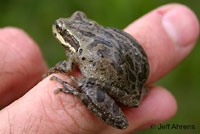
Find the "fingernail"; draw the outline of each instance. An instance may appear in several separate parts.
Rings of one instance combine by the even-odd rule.
[[[165,14],[164,15],[162,21],[163,26],[165,30],[169,36],[175,43],[176,44],[182,46],[187,46],[195,42],[198,37],[199,31],[199,26],[198,21],[195,15],[190,9],[185,6],[179,6],[177,7],[172,9]]]

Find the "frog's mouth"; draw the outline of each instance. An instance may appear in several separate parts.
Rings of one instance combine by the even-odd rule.
[[[60,25],[59,27],[59,23],[58,25],[56,21],[55,23],[52,27],[53,33],[56,39],[68,50],[72,52],[74,52],[78,51],[79,46],[80,47],[79,43],[72,34],[70,34],[65,28],[64,31]]]

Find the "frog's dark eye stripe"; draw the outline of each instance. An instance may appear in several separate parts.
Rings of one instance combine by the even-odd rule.
[[[58,31],[61,36],[62,34],[63,39],[71,45],[71,47],[73,47],[77,52],[79,47],[80,47],[79,43],[74,36],[70,34],[67,30],[63,30],[59,32],[60,31]]]
[[[77,50],[78,52],[78,48],[80,47],[79,43],[74,36],[69,33],[66,29],[63,29],[63,25],[62,21],[55,21],[54,26],[56,30],[56,31],[54,34],[54,36],[56,36],[55,34],[56,33],[57,33],[62,37],[57,37],[59,38],[63,38],[58,40],[62,40],[68,43],[70,44],[65,44],[63,41],[63,43],[61,42],[65,48],[69,47],[70,48],[74,48],[76,52]]]

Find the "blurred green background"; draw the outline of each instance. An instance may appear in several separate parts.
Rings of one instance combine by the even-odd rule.
[[[57,61],[65,59],[64,49],[58,43],[52,36],[51,26],[55,19],[62,17],[66,17],[70,16],[73,12],[77,10],[81,10],[85,12],[88,16],[90,18],[95,20],[99,23],[105,26],[115,27],[121,29],[125,27],[130,23],[148,12],[161,5],[169,3],[176,2],[184,4],[190,7],[196,14],[199,19],[200,15],[200,0],[128,0],[86,0],[82,1],[78,0],[56,0],[7,0],[5,1],[1,0],[0,5],[0,27],[12,26],[18,27],[25,30],[39,45],[43,53],[43,55],[49,66],[53,66]],[[200,108],[199,104],[200,100],[200,60],[199,56],[200,46],[200,42],[198,41],[196,46],[188,57],[178,66],[165,77],[155,84],[163,86],[170,90],[177,99],[178,107],[178,111],[176,115],[170,120],[162,124],[166,125],[168,123],[172,124],[187,125],[194,125],[195,129],[184,130],[166,129],[159,130],[156,128],[152,128],[136,133],[143,134],[166,134],[170,133],[183,134],[187,134],[200,133]]]

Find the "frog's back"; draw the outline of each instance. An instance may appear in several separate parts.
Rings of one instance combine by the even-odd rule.
[[[81,30],[80,26],[79,30],[82,34],[82,41],[86,40],[81,47],[85,51],[81,57],[85,56],[83,57],[89,62],[83,63],[79,68],[84,71],[81,72],[87,77],[92,77],[97,79],[101,81],[107,82],[113,85],[117,85],[119,87],[123,87],[128,85],[133,86],[137,86],[141,85],[142,86],[147,79],[148,75],[148,69],[149,67],[146,54],[140,45],[131,36],[124,32],[117,29],[111,28],[107,28],[94,24],[93,31]],[[89,63],[92,65],[88,68]],[[133,88],[135,87],[130,87]]]
[[[114,38],[115,43],[116,45],[119,50],[119,52],[121,55],[122,60],[124,61],[120,66],[122,69],[124,65],[126,67],[123,69],[128,81],[135,84],[136,83],[143,85],[146,81],[148,77],[149,71],[149,66],[147,57],[144,50],[143,49],[139,43],[130,35],[129,34],[117,29],[113,28],[107,28],[108,31],[112,31]],[[117,55],[115,55],[116,61],[118,61],[120,60]],[[118,62],[117,63],[118,65]]]

